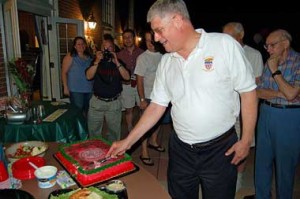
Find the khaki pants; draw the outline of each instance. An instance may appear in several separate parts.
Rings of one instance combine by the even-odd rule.
[[[122,107],[120,97],[116,100],[110,102],[106,102],[98,99],[93,95],[90,101],[88,115],[88,126],[89,134],[90,138],[96,136],[101,136],[107,140],[112,142],[118,140],[120,140],[121,132],[121,126],[122,114],[121,109]],[[102,131],[104,120],[106,121],[108,129],[108,134],[106,135],[102,135]]]

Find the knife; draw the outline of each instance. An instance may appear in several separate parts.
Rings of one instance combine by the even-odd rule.
[[[94,162],[103,163],[111,159],[110,155],[109,157],[104,158],[96,161]]]
[[[103,163],[111,159],[111,157],[105,157],[107,158],[103,158],[89,163],[89,167],[90,165],[94,165],[98,163],[102,164]]]

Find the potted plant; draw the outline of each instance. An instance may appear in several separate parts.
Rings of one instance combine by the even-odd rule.
[[[34,67],[30,64],[26,63],[28,62],[22,58],[18,58],[13,60],[8,63],[8,69],[11,76],[17,88],[20,95],[21,100],[27,105],[30,103],[32,94],[31,89],[33,81],[36,71]]]

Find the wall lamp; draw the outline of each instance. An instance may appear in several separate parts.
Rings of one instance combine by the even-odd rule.
[[[93,17],[93,13],[91,13],[88,18],[87,20],[88,26],[89,29],[94,30],[96,27],[97,23],[94,16]]]

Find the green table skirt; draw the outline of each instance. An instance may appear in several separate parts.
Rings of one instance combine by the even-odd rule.
[[[4,118],[0,118],[0,142],[5,143],[10,143],[26,141],[35,140],[52,142],[50,141],[69,143],[79,140],[84,140],[88,138],[88,134],[86,121],[81,111],[76,107],[69,104],[62,105],[58,105],[54,106],[51,102],[40,102],[34,102],[32,106],[36,106],[40,104],[44,105],[46,114],[44,118],[46,117],[58,109],[66,109],[68,110],[53,122],[43,122],[39,124],[35,124],[31,119],[27,121],[23,124],[8,124]]]

